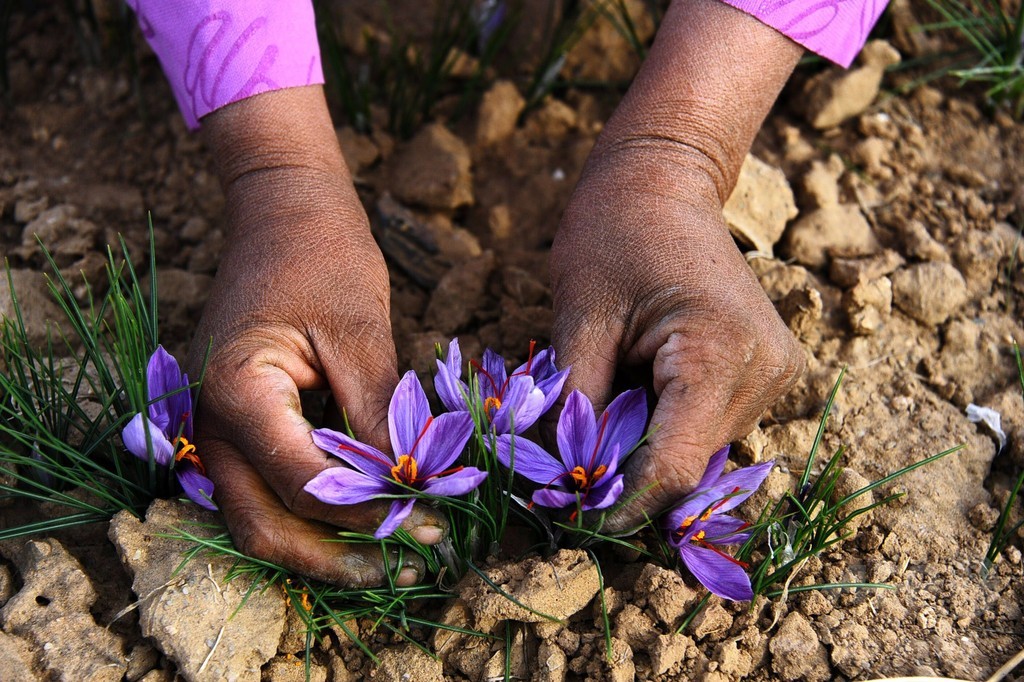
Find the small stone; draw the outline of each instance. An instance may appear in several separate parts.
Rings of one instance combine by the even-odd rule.
[[[559,645],[543,641],[538,647],[535,672],[533,678],[538,682],[565,682],[568,665],[566,654]]]
[[[791,290],[778,304],[779,314],[796,337],[809,344],[814,345],[820,339],[819,324],[822,318],[824,309],[821,294],[817,289],[810,285]]]
[[[748,154],[743,163],[735,188],[724,207],[723,214],[731,233],[742,241],[753,246],[757,252],[771,256],[773,247],[780,239],[789,220],[798,214],[792,191],[782,171]]]
[[[861,282],[845,293],[843,297],[843,306],[854,333],[860,335],[870,335],[876,333],[888,319],[891,314],[892,304],[892,284],[888,277],[881,277],[875,280]]]
[[[193,533],[217,531],[201,528],[200,523],[209,523],[213,515],[194,505],[167,500],[156,500],[148,508],[145,521],[140,521],[127,512],[121,512],[111,521],[109,535],[123,563],[133,576],[133,590],[139,598],[138,615],[142,633],[176,664],[179,672],[186,680],[198,681],[200,667],[205,671],[202,679],[260,680],[260,667],[275,655],[285,627],[285,601],[280,589],[252,590],[253,578],[243,575],[229,581],[225,578],[234,566],[229,556],[204,556],[202,561],[191,561],[180,567],[182,555],[192,544],[164,537],[176,528],[188,526]]]
[[[899,52],[885,41],[875,40],[868,43],[861,52],[859,60],[860,66],[847,71],[836,67],[830,68],[810,80],[805,88],[806,104],[806,117],[813,127],[820,129],[831,128],[864,111],[871,105],[879,91],[885,68],[900,62]]]
[[[754,667],[754,662],[749,652],[739,649],[736,641],[731,640],[721,644],[715,654],[715,658],[719,664],[719,670],[731,679],[743,679],[752,672]]]
[[[830,679],[830,670],[824,647],[820,642],[816,633],[806,618],[797,611],[793,611],[786,616],[774,637],[770,640],[769,649],[772,655],[772,670],[783,680],[790,681],[821,682]]]
[[[477,144],[484,146],[494,145],[509,137],[515,129],[519,116],[527,103],[512,81],[500,80],[495,82],[483,96],[480,103],[477,120],[476,137]]]
[[[943,323],[965,303],[968,295],[966,283],[959,271],[947,263],[931,262],[914,265],[896,272],[892,277],[893,299],[896,307],[911,317],[924,324],[932,326]]]
[[[970,230],[962,237],[957,239],[953,246],[953,257],[957,267],[963,275],[971,298],[976,299],[986,295],[991,292],[1000,272],[1000,265],[1003,255],[1003,247],[997,235],[983,230]]]
[[[732,625],[734,616],[716,600],[704,608],[692,622],[693,633],[695,638],[699,640],[707,638],[714,640],[721,639]]]
[[[653,670],[656,675],[663,675],[685,658],[688,649],[694,646],[693,640],[689,637],[675,633],[659,635],[651,645],[649,653]]]
[[[825,265],[829,257],[867,256],[876,253],[880,248],[870,226],[856,205],[843,204],[817,209],[799,218],[786,232],[782,241],[786,252],[800,264],[816,268]]]
[[[635,594],[644,596],[647,608],[661,623],[670,628],[675,626],[677,621],[694,607],[700,598],[699,592],[687,586],[677,571],[669,570],[653,564],[646,564],[636,582]]]
[[[13,682],[40,682],[43,678],[34,670],[30,643],[22,638],[0,631],[0,680],[7,680]]]
[[[655,622],[635,604],[627,604],[615,619],[615,624],[613,635],[627,643],[634,652],[646,649],[648,644],[657,633]]]
[[[271,659],[262,669],[261,679],[277,682],[327,682],[328,669],[315,661],[310,661],[308,678],[306,671],[306,665],[303,657],[289,654],[284,654]]]
[[[449,210],[474,203],[470,154],[465,144],[438,122],[426,126],[403,148],[390,160],[392,192],[399,201],[441,210]]]
[[[847,288],[852,287],[862,280],[873,280],[883,276],[890,275],[905,264],[905,260],[897,252],[890,249],[886,249],[872,256],[848,258],[838,257],[831,259],[829,275],[831,281],[841,287]]]
[[[351,175],[355,177],[378,161],[381,155],[377,145],[368,137],[359,133],[353,128],[347,126],[336,129],[336,135],[345,161]]]
[[[123,639],[97,623],[90,613],[98,594],[79,562],[55,539],[51,539],[28,542],[14,561],[24,582],[22,589],[9,600],[0,611],[0,625],[6,633],[27,639],[37,651],[43,667],[53,679],[101,682],[120,682],[126,671]]]
[[[46,196],[33,199],[22,198],[16,201],[14,207],[14,221],[19,224],[25,224],[34,220],[44,211],[48,208],[49,200]]]
[[[949,262],[950,258],[944,246],[932,237],[922,222],[915,220],[911,220],[901,223],[898,229],[903,240],[904,253],[909,257],[924,261],[932,261]]]
[[[489,209],[488,218],[488,226],[491,236],[497,240],[503,240],[512,237],[512,222],[510,208],[505,204],[496,204]]]
[[[826,163],[818,160],[812,162],[810,168],[803,178],[803,186],[808,199],[813,203],[816,208],[824,208],[838,206],[840,202],[839,179],[845,171],[845,165],[841,157],[833,153]]]
[[[144,642],[135,645],[132,649],[127,659],[127,669],[125,675],[126,679],[130,682],[136,682],[142,678],[157,666],[159,659],[159,652],[149,643]]]
[[[487,251],[479,257],[450,270],[440,281],[434,290],[424,316],[424,325],[427,329],[436,330],[450,335],[467,325],[473,318],[474,313],[480,308],[486,297],[486,285],[495,267],[495,258],[493,252]]]
[[[444,682],[444,678],[441,661],[435,659],[418,647],[411,644],[405,644],[397,646],[388,647],[377,653],[379,664],[371,676],[376,682]]]
[[[476,614],[495,620],[509,619],[524,622],[538,622],[552,617],[558,620],[566,620],[586,607],[598,592],[599,580],[597,568],[586,553],[580,550],[561,550],[547,560],[536,557],[513,563],[499,565],[487,570],[490,579],[501,586],[505,592],[514,597],[517,603],[498,593],[476,576],[468,576],[458,594]]]
[[[797,265],[790,265],[776,259],[755,257],[750,259],[748,263],[771,301],[777,303],[793,290],[808,285],[811,279],[809,271],[804,267]]]

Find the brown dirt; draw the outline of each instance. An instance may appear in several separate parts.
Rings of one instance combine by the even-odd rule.
[[[594,578],[581,557],[491,568],[507,583],[558,591],[560,570],[582,599],[559,625],[498,609],[468,585],[443,615],[449,622],[511,632],[513,673],[538,680],[591,679],[827,680],[912,675],[984,678],[1023,646],[1021,550],[1011,546],[988,577],[979,571],[995,516],[1015,470],[1024,462],[1024,402],[1016,385],[1009,342],[1023,338],[1020,316],[1024,277],[1016,227],[1024,220],[1024,128],[1001,112],[986,111],[975,93],[925,87],[907,96],[887,96],[839,126],[816,131],[798,109],[805,77],[797,75],[756,141],[754,154],[782,171],[794,190],[799,214],[775,249],[783,259],[751,257],[750,264],[807,352],[808,374],[737,448],[739,461],[779,461],[765,488],[775,495],[796,484],[825,398],[842,365],[850,369],[823,444],[827,453],[844,444],[849,489],[959,443],[964,450],[895,483],[907,496],[861,520],[853,537],[805,565],[793,582],[876,581],[896,586],[894,591],[847,590],[794,594],[786,602],[759,600],[750,608],[716,601],[681,635],[673,630],[702,592],[690,579],[618,554],[605,567],[614,663],[608,664]],[[546,271],[548,251],[562,209],[611,103],[574,90],[528,114],[518,127],[510,125],[523,102],[505,83],[486,99],[479,117],[422,130],[411,142],[339,131],[376,233],[392,263],[393,323],[402,367],[426,368],[434,343],[456,333],[470,356],[489,346],[509,356],[524,355],[530,338],[546,342],[552,317]],[[43,265],[31,234],[42,232],[67,273],[84,272],[97,282],[105,246],[123,233],[136,256],[145,253],[146,210],[156,226],[164,343],[180,356],[187,345],[223,243],[222,196],[200,140],[185,130],[153,57],[140,48],[140,92],[123,69],[87,66],[72,48],[75,33],[64,15],[43,11],[13,17],[10,53],[11,106],[0,110],[0,240],[12,269],[38,272]],[[501,672],[505,657],[496,643],[431,641],[442,661],[416,657],[379,632],[366,638],[382,658],[376,679],[402,679],[403,666],[415,666],[413,679],[484,679]],[[81,535],[61,538],[98,587],[99,603],[85,607],[104,624],[124,605],[128,575],[112,575],[114,550]],[[170,679],[171,664],[152,651],[130,616],[118,624],[124,654],[140,652],[131,679]],[[370,662],[342,636],[330,652],[317,649],[317,674],[344,681],[370,672]],[[1011,440],[998,456],[993,435],[965,418],[964,409],[970,402],[999,409]],[[31,581],[18,574],[21,549],[5,544],[0,575],[0,607]],[[263,669],[265,679],[293,679],[296,667],[284,651]],[[21,651],[14,629],[4,624],[2,651]],[[545,608],[560,608],[559,595],[538,596]],[[28,657],[37,670],[44,662],[38,650]],[[415,208],[396,207],[387,194]]]

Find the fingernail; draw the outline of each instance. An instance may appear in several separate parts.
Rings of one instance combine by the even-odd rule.
[[[425,545],[434,545],[440,543],[444,536],[444,531],[441,527],[427,525],[414,528],[411,532],[412,537],[418,542]]]
[[[415,568],[407,567],[400,571],[396,579],[396,585],[402,587],[408,587],[416,584],[419,580],[419,573]]]

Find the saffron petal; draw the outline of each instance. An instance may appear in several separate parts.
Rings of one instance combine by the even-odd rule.
[[[382,539],[391,535],[410,514],[415,503],[416,499],[410,499],[406,500],[393,500],[389,513],[373,536],[378,539]]]
[[[713,485],[721,476],[724,470],[730,451],[730,446],[728,445],[720,449],[710,457],[704,473],[701,479],[693,490],[703,490]]]
[[[324,428],[313,430],[311,436],[315,445],[326,452],[340,459],[349,465],[366,474],[377,477],[391,477],[391,468],[395,463],[391,457],[371,446],[362,443],[342,433]]]
[[[149,459],[146,440],[146,429],[148,425],[154,458],[157,463],[167,467],[173,459],[174,447],[165,434],[154,422],[146,418],[143,413],[138,413],[122,430],[122,440],[127,450],[136,457],[145,461]]]
[[[453,373],[446,363],[436,360],[438,371],[434,379],[434,386],[439,398],[447,410],[454,412],[468,410],[464,396],[469,397],[469,387],[459,379],[458,375]]]
[[[485,397],[501,397],[507,377],[504,358],[489,348],[484,351],[482,359],[482,369],[485,375],[480,377],[481,394]]]
[[[511,379],[501,407],[495,413],[492,420],[492,426],[497,434],[511,433],[514,427],[515,434],[521,433],[533,425],[541,415],[545,399],[544,394],[536,387],[532,378],[528,376],[518,376]]]
[[[736,507],[752,495],[762,483],[774,465],[774,460],[757,465],[737,469],[720,477],[716,483],[708,490],[715,497],[719,499],[729,496],[720,506],[716,508],[716,513],[724,513]]]
[[[532,500],[537,505],[554,508],[562,508],[575,505],[577,498],[576,494],[564,490],[547,487],[538,490],[533,493]]]
[[[423,492],[433,495],[448,497],[453,497],[465,494],[477,488],[487,476],[488,472],[472,467],[468,467],[448,475],[431,479],[422,487]]]
[[[149,417],[162,431],[169,432],[171,427],[170,405],[167,398],[162,397],[180,388],[182,375],[176,359],[168,353],[160,344],[150,357],[147,366],[146,384],[149,401],[153,401],[149,407]]]
[[[419,478],[427,478],[444,471],[452,465],[462,452],[473,430],[473,421],[469,412],[453,412],[440,415],[434,419],[423,433],[415,447],[415,452],[405,451],[413,455],[418,464]]]
[[[537,386],[545,395],[545,402],[540,413],[544,414],[554,405],[561,393],[564,384],[569,374],[569,369],[567,369],[551,374],[542,378],[535,373],[535,381]],[[550,363],[551,368],[554,369],[554,363],[553,361],[554,353],[552,349],[551,354],[552,359]],[[539,356],[535,361],[539,360]]]
[[[598,450],[598,455],[593,466],[603,464],[608,465],[612,454],[611,447],[617,444],[619,456],[625,457],[632,451],[643,436],[647,420],[647,403],[644,389],[634,389],[625,392],[616,397],[608,407],[602,418],[607,420]]]
[[[389,432],[392,446],[397,456],[411,453],[424,427],[431,416],[429,405],[424,391],[414,371],[410,370],[403,376],[395,390],[388,410]]]
[[[553,483],[558,484],[561,478],[567,476],[567,470],[564,465],[549,454],[540,446],[525,438],[508,434],[497,437],[497,458],[505,466],[510,468],[532,481],[545,485]]]
[[[175,470],[177,478],[185,493],[190,500],[202,507],[212,511],[217,511],[217,506],[212,501],[214,486],[213,482],[192,465],[179,465]]]
[[[383,478],[366,474],[343,466],[326,468],[315,476],[304,486],[304,490],[322,502],[337,505],[348,505],[369,501],[383,494],[398,493],[403,492]]]
[[[623,475],[618,475],[609,479],[607,483],[603,483],[593,488],[588,492],[582,505],[582,510],[599,509],[603,509],[608,507],[615,503],[622,494],[624,486],[623,479]]]
[[[695,522],[694,526],[705,532],[705,539],[712,545],[728,545],[741,544],[749,538],[750,533],[742,532],[744,528],[748,528],[750,524],[741,519],[723,514],[715,513],[706,522]]]
[[[709,549],[687,543],[679,547],[682,560],[694,577],[711,592],[723,598],[736,601],[747,601],[754,598],[749,578],[741,566]]]
[[[590,400],[580,391],[574,390],[569,395],[558,421],[556,434],[559,453],[568,471],[580,465],[586,469],[589,465],[597,428],[595,414]]]

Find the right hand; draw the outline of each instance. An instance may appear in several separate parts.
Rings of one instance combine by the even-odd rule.
[[[196,377],[211,338],[212,348],[194,423],[198,453],[216,487],[214,495],[237,547],[246,554],[328,582],[346,586],[372,586],[385,582],[384,561],[379,546],[332,542],[338,527],[372,534],[388,512],[390,501],[348,506],[325,505],[303,490],[306,482],[337,461],[313,445],[311,426],[302,415],[298,391],[329,388],[337,404],[345,407],[357,438],[390,452],[387,422],[389,399],[398,379],[390,322],[388,273],[339,151],[320,87],[307,87],[265,93],[218,110],[204,120],[204,131],[215,154],[225,191],[229,239],[190,354],[189,368]],[[417,505],[403,526],[425,545],[440,542],[447,527],[443,517],[427,505]],[[397,584],[412,585],[425,575],[422,559],[406,551]]]

